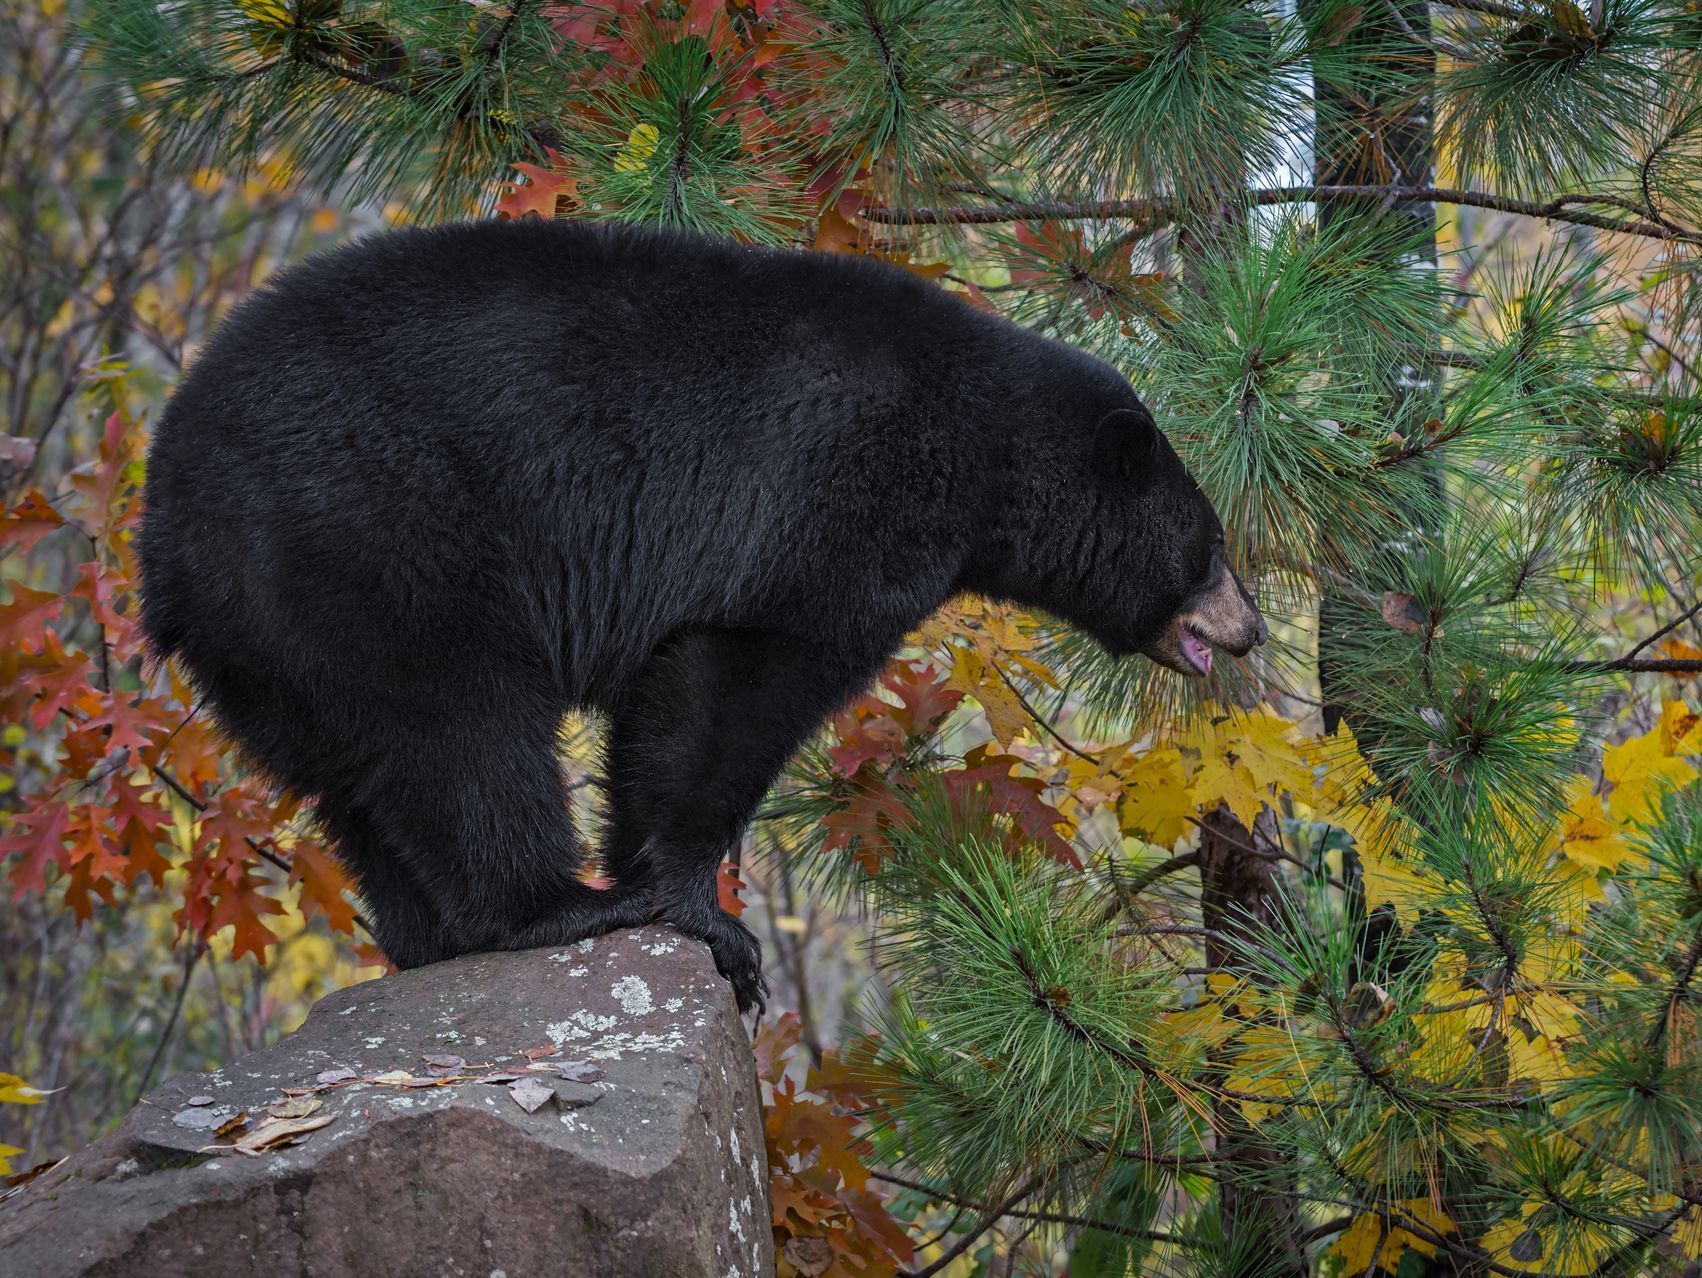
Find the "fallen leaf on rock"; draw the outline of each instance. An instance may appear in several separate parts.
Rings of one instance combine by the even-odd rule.
[[[222,1120],[214,1109],[206,1107],[192,1107],[174,1113],[172,1121],[175,1125],[192,1130],[212,1130],[218,1126]]]
[[[311,1117],[290,1120],[269,1118],[245,1138],[236,1142],[233,1148],[238,1152],[251,1156],[259,1156],[268,1150],[323,1127],[334,1121],[335,1115],[325,1114]]]
[[[244,1110],[219,1125],[214,1131],[215,1136],[222,1137],[228,1136],[245,1125],[249,1116],[248,1111]]]
[[[556,1093],[552,1087],[535,1077],[524,1077],[509,1085],[508,1090],[513,1099],[528,1113],[534,1113],[546,1103],[555,1098]]]
[[[520,1073],[510,1071],[493,1073],[482,1076],[479,1081],[489,1084],[505,1084],[513,1082],[523,1077]]]
[[[366,1081],[376,1084],[387,1085],[394,1085],[405,1084],[413,1077],[407,1070],[393,1070],[372,1077]]]
[[[269,1109],[269,1116],[281,1119],[294,1119],[303,1118],[313,1113],[320,1108],[321,1103],[318,1099],[310,1097],[294,1097],[272,1104]]]
[[[0,1193],[0,1204],[20,1192],[26,1185],[60,1166],[67,1160],[63,1158],[39,1163],[25,1171],[7,1178],[2,1182],[5,1187]]]
[[[555,1054],[559,1049],[554,1045],[546,1045],[524,1049],[522,1053],[530,1062]]]
[[[454,1076],[431,1077],[409,1076],[399,1084],[403,1087],[414,1089],[435,1087],[454,1080]]]
[[[427,1054],[422,1057],[429,1074],[440,1076],[459,1073],[466,1067],[466,1060],[459,1055],[445,1054]]]
[[[323,1085],[329,1085],[353,1080],[359,1077],[356,1071],[347,1067],[340,1067],[323,1071],[316,1076],[316,1083]]]

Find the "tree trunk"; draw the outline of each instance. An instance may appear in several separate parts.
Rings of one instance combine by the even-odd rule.
[[[1222,1229],[1236,1263],[1228,1272],[1235,1278],[1306,1278],[1308,1271],[1299,1236],[1298,1204],[1289,1157],[1265,1141],[1246,1119],[1237,1100],[1223,1097],[1214,1102],[1215,1150],[1221,1176],[1218,1187]],[[1269,807],[1261,810],[1250,832],[1222,805],[1204,821],[1200,850],[1202,923],[1209,933],[1205,946],[1207,966],[1236,975],[1248,975],[1247,959],[1227,938],[1247,935],[1250,928],[1275,922],[1274,861],[1257,853],[1278,850],[1276,816]],[[1234,1043],[1218,1052],[1215,1063],[1225,1069],[1235,1053]]]

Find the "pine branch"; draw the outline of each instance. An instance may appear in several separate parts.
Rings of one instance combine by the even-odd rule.
[[[1626,657],[1615,660],[1603,661],[1581,661],[1569,663],[1563,669],[1586,673],[1609,673],[1614,672],[1689,675],[1702,674],[1702,659],[1684,658],[1671,658],[1653,659]]]
[[[410,86],[396,83],[374,76],[367,72],[335,62],[312,50],[292,50],[291,57],[294,62],[312,67],[332,77],[394,96],[416,100],[424,96]],[[279,63],[271,63],[268,67],[276,67]]]
[[[1438,0],[1446,7],[1504,18],[1512,21],[1525,22],[1533,16],[1508,5],[1497,3],[1493,0]]]
[[[1671,633],[1702,612],[1702,600],[1699,600],[1672,621],[1662,626],[1648,637],[1636,645],[1626,656],[1626,660],[1634,658],[1665,636]]]
[[[1164,1231],[1136,1228],[1088,1216],[1024,1209],[1010,1209],[1003,1214],[1008,1217],[1063,1224],[1092,1229],[1111,1234],[1167,1243],[1177,1241],[1176,1236]],[[870,1178],[929,1195],[934,1200],[982,1212],[991,1210],[987,1205],[963,1198],[926,1183],[890,1173],[870,1170]]]
[[[501,23],[480,43],[479,50],[487,66],[492,65],[502,52],[507,41],[524,11],[533,4],[536,0],[513,0]]]
[[[989,1208],[978,1223],[948,1248],[935,1260],[921,1269],[901,1271],[901,1278],[930,1278],[948,1266],[976,1242],[978,1238],[1010,1212],[1016,1204],[1034,1192],[1035,1179],[1031,1178],[1010,1195],[999,1205]]]
[[[1630,208],[1645,215],[1649,213],[1616,196],[1585,193],[1566,194],[1544,203],[1477,191],[1428,186],[1402,187],[1367,184],[1261,188],[1245,192],[1249,204],[1263,206],[1310,202],[1324,199],[1369,198],[1396,204],[1445,204],[1480,208],[1656,239],[1702,245],[1702,232],[1660,225],[1654,222],[1617,220],[1577,209],[1578,204],[1604,204]],[[942,206],[894,209],[878,207],[861,210],[861,217],[875,223],[933,225],[982,225],[1024,221],[1177,218],[1187,211],[1185,203],[1158,197],[1078,202],[1037,202],[992,206]]]

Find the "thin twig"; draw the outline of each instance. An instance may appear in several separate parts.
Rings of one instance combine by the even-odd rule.
[[[1027,1209],[1009,1209],[1003,1215],[1015,1218],[1072,1225],[1127,1237],[1134,1237],[1160,1242],[1173,1242],[1172,1236],[1165,1232],[1122,1225],[1093,1217]],[[983,1212],[989,1210],[985,1204],[962,1198],[932,1185],[889,1173],[870,1171],[869,1178],[927,1194],[935,1200]]]
[[[175,1032],[195,968],[207,950],[207,940],[203,937],[198,939],[184,963],[184,968],[171,1012],[141,1077],[132,1104],[138,1104],[147,1090],[155,1071]]]
[[[951,1246],[943,1251],[940,1257],[921,1269],[900,1271],[903,1278],[930,1278],[944,1269],[972,1246],[987,1230],[991,1228],[1019,1202],[1033,1192],[1035,1180],[1031,1178],[1010,1195],[999,1205],[989,1209],[982,1219]]]

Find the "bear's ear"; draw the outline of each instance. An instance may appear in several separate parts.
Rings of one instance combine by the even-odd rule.
[[[1091,447],[1091,463],[1095,475],[1109,480],[1129,480],[1147,470],[1158,454],[1161,435],[1150,414],[1142,410],[1118,409],[1107,414],[1096,426]]]

